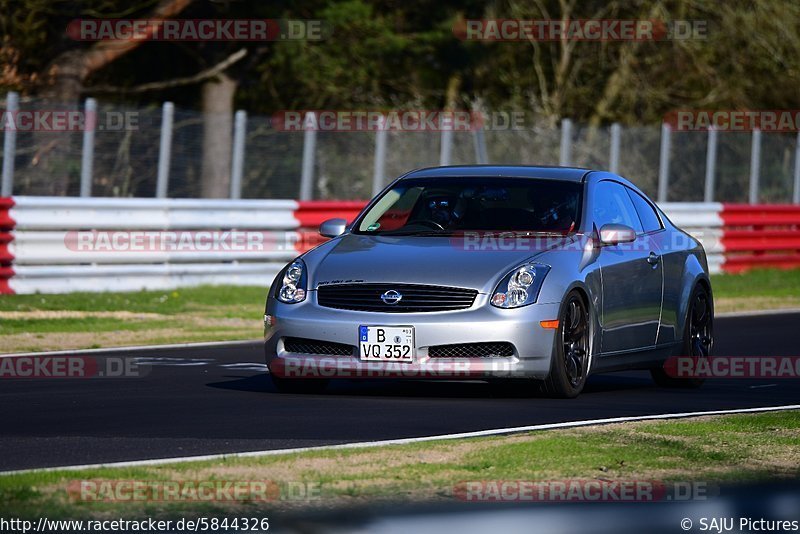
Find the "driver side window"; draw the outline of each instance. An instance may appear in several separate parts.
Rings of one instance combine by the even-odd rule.
[[[641,223],[629,196],[623,186],[615,182],[607,181],[600,181],[595,188],[593,198],[593,218],[598,230],[605,224],[622,224],[631,227],[639,234],[643,231]]]

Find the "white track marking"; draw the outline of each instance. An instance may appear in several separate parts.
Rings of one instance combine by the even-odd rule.
[[[164,464],[219,460],[234,458],[249,458],[282,455],[313,451],[369,448],[425,442],[493,436],[538,431],[618,423],[654,420],[678,419],[705,416],[769,412],[793,410],[800,410],[800,404],[779,406],[665,414],[609,418],[493,429],[460,433],[377,441],[350,443],[324,446],[218,454],[105,463],[7,471],[1,471],[0,475],[38,472],[59,471],[63,470],[70,471],[89,469],[146,466],[152,466]]]
[[[64,355],[109,353],[128,352],[151,351],[179,349],[204,348],[230,347],[251,345],[263,341],[258,339],[250,340],[188,343],[184,343],[157,345],[131,346],[89,349],[77,349],[43,352],[32,352],[22,353],[0,354],[0,358],[9,357],[53,356]]]
[[[179,367],[196,366],[207,366],[217,361],[214,359],[182,358],[160,357],[138,357],[134,359],[138,365],[157,366]]]
[[[243,362],[241,363],[220,364],[219,367],[228,369],[232,370],[245,371],[258,371],[268,373],[268,369],[266,364],[254,362]]]

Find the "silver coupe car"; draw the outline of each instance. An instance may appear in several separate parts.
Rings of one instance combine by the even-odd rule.
[[[301,255],[280,272],[269,290],[265,313],[265,354],[271,377],[280,392],[320,391],[331,378],[386,378],[510,380],[556,397],[575,397],[582,391],[589,374],[626,369],[649,369],[658,384],[666,386],[698,386],[700,380],[674,377],[663,363],[673,357],[703,358],[709,356],[713,342],[713,301],[705,252],[699,242],[675,226],[656,205],[630,181],[607,172],[577,168],[521,166],[453,166],[416,170],[399,177],[369,203],[352,223],[336,218],[322,223],[319,233],[332,239]]]

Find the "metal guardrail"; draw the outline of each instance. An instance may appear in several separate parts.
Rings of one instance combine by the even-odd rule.
[[[160,289],[202,284],[267,285],[283,265],[299,253],[325,241],[317,232],[319,224],[329,218],[340,217],[351,221],[365,204],[361,201],[226,200],[187,200],[46,197],[0,198],[0,293],[17,293]],[[703,242],[712,272],[738,272],[759,266],[800,267],[800,206],[756,206],[713,203],[661,203],[660,207],[673,222]],[[152,237],[189,237],[196,246],[198,235],[206,233],[211,240],[241,232],[253,247],[169,249],[121,250],[112,246],[96,246],[98,234],[112,239],[116,232],[126,234],[126,239],[136,238],[137,232]],[[84,237],[96,245],[83,250],[75,244]]]
[[[722,241],[724,230],[723,220],[720,215],[724,205],[720,203],[658,203],[661,208],[673,223],[700,241],[705,249],[709,268],[712,273],[718,273],[724,270],[725,250]]]
[[[223,224],[228,228],[271,229],[282,229],[296,227],[297,223],[293,215],[299,203],[291,200],[161,199],[135,198],[97,198],[14,196],[14,215],[17,230],[113,229],[201,229]]]
[[[170,288],[189,285],[212,284],[267,285],[283,265],[296,256],[297,230],[300,222],[293,216],[299,203],[289,200],[192,200],[43,197],[15,197],[9,218],[14,220],[12,238],[6,247],[14,266],[0,292],[34,293],[57,293],[77,291],[115,291]],[[187,250],[163,250],[157,246],[135,251],[116,249],[112,246],[97,246],[98,234],[112,240],[116,232],[123,233],[126,240],[188,237],[191,242]],[[244,236],[244,247],[225,248],[231,236]],[[217,241],[207,250],[197,247],[198,236],[206,238],[206,242]],[[95,244],[84,250],[79,245],[82,237]]]
[[[722,240],[726,258],[724,268],[728,272],[740,272],[756,267],[800,268],[800,206],[786,205],[731,205],[725,204],[721,214],[725,230]]]

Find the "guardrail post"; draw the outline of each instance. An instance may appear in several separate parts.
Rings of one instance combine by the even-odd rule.
[[[798,132],[796,143],[795,154],[794,177],[793,200],[793,204],[800,204],[800,132]]]
[[[302,159],[301,181],[299,199],[305,201],[313,199],[313,188],[317,123],[315,112],[309,112],[305,115],[304,124],[304,135]]]
[[[482,125],[477,125],[479,126],[472,131],[476,163],[481,164],[488,164],[488,152],[486,144],[485,135]]]
[[[559,165],[564,166],[570,165],[571,161],[571,149],[572,127],[572,121],[569,119],[563,119],[561,123],[561,137],[560,142]]]
[[[385,185],[385,173],[386,155],[387,137],[386,120],[385,116],[381,116],[378,122],[375,139],[374,162],[372,190],[373,197],[381,191]]]
[[[163,105],[158,166],[156,193],[156,198],[166,198],[168,190],[169,171],[171,156],[171,151],[172,135],[174,115],[174,104],[166,101]]]
[[[87,98],[85,103],[83,140],[81,166],[80,185],[80,197],[92,197],[93,168],[94,144],[95,131],[97,127],[97,101],[93,98]]]
[[[619,174],[619,161],[620,155],[621,133],[621,127],[619,123],[612,123],[610,130],[610,146],[609,167],[609,171],[615,174]]]
[[[439,125],[441,130],[440,149],[440,155],[439,166],[446,166],[451,164],[451,160],[453,139],[453,123],[452,118],[449,113],[445,112],[439,122]]]
[[[704,202],[713,202],[715,185],[715,171],[717,152],[717,143],[718,131],[712,127],[709,127],[708,132],[708,137],[705,181]]]
[[[761,140],[761,131],[758,129],[754,129],[752,133],[750,171],[749,194],[749,204],[758,204],[759,190],[760,164]]]
[[[0,183],[0,196],[7,197],[11,197],[13,190],[13,183],[14,167],[16,151],[16,127],[6,128],[4,132],[4,145],[2,169],[2,180]],[[18,93],[11,91],[6,95],[6,112],[9,114],[14,125],[16,125],[16,119],[15,115],[19,108],[19,97]],[[6,125],[10,122],[6,120]]]
[[[671,140],[671,128],[667,123],[663,123],[661,129],[661,137],[659,161],[658,187],[657,202],[666,202],[668,195],[669,163]]]
[[[241,195],[245,150],[247,113],[243,110],[239,110],[235,113],[234,120],[234,134],[232,152],[231,181],[230,188],[230,199],[240,199]]]

